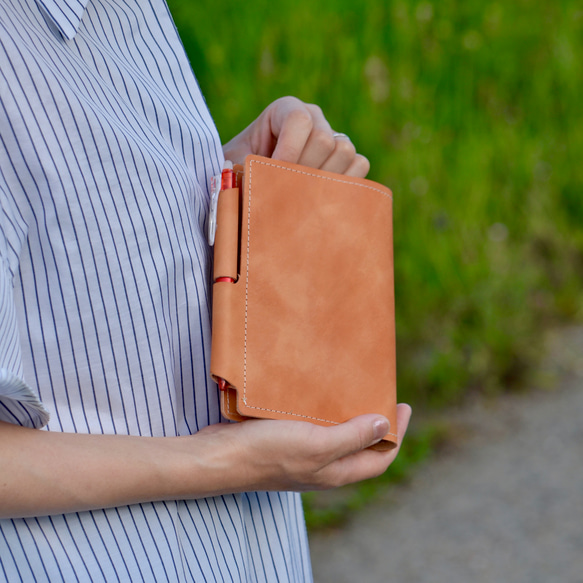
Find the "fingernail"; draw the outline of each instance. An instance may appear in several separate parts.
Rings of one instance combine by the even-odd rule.
[[[386,419],[380,418],[373,422],[373,431],[375,440],[380,441],[389,431],[390,427],[390,423]]]

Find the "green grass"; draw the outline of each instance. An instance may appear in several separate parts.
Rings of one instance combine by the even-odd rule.
[[[583,226],[583,7],[579,0],[551,0],[409,2],[402,0],[257,1],[242,4],[220,0],[169,0],[192,64],[224,141],[242,129],[272,100],[288,93],[321,105],[336,130],[349,134],[359,150],[371,159],[371,178],[387,184],[394,191],[395,251],[399,395],[419,408],[444,406],[460,400],[469,389],[489,392],[519,386],[538,357],[542,333],[549,324],[582,318]]]

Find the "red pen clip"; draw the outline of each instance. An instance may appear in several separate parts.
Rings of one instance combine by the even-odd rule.
[[[220,191],[228,190],[237,186],[237,179],[236,175],[233,170],[233,165],[231,161],[226,160],[223,169],[221,173],[221,186]],[[225,282],[234,283],[235,280],[231,277],[218,277],[214,282]]]
[[[235,176],[233,170],[233,164],[229,161],[225,161],[225,163],[221,175],[221,190],[226,190],[235,187],[234,180]]]
[[[215,175],[211,177],[211,188],[210,201],[209,218],[207,238],[210,246],[214,246],[217,224],[217,219],[218,199],[220,192],[237,186],[237,177],[233,170],[233,165],[231,161],[226,160],[222,171],[220,175]]]

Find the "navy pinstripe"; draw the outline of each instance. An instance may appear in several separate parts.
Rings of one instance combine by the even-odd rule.
[[[223,164],[220,142],[164,0],[0,0],[0,420],[45,430],[163,436],[188,434],[220,419],[217,389],[208,376],[210,341],[209,251],[204,237],[209,179]],[[111,509],[27,519],[0,520],[0,581],[178,581],[310,581],[311,573],[301,503],[297,494],[260,492],[189,501],[149,503]]]

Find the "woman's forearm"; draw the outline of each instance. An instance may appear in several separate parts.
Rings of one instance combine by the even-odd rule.
[[[180,442],[188,438],[159,438],[116,435],[90,435],[40,431],[0,422],[0,517],[22,517],[94,509],[162,499],[176,499],[182,496],[197,497],[212,494],[211,484],[218,481],[219,468],[205,467],[205,457],[201,450],[197,455],[198,440],[192,439],[186,444]],[[182,474],[188,472],[188,487]],[[225,461],[228,456],[226,449],[223,453]]]

